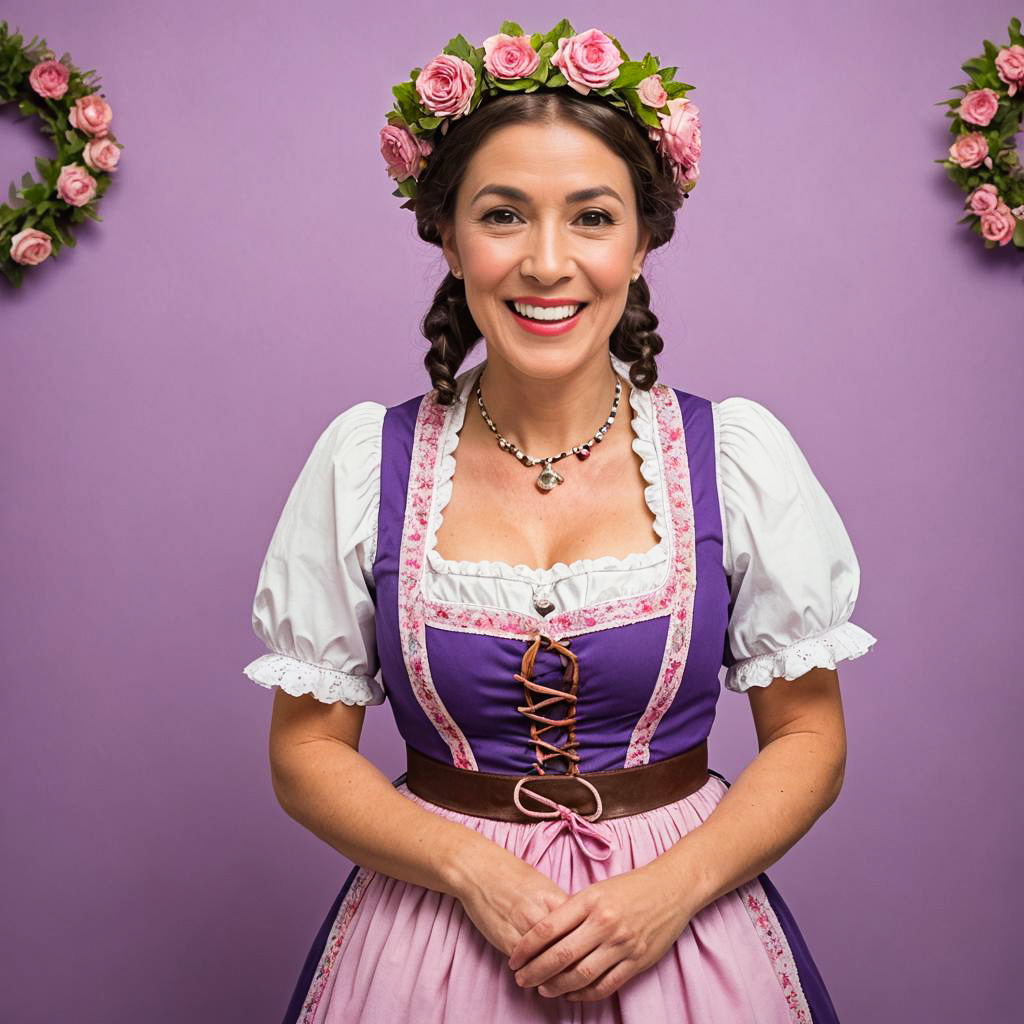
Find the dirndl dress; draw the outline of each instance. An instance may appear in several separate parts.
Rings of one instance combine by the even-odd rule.
[[[460,405],[440,407],[428,393],[384,409],[376,421],[379,464],[372,495],[345,471],[345,432],[326,430],[289,498],[261,575],[253,626],[273,650],[245,668],[253,681],[348,703],[378,704],[389,700],[401,737],[418,752],[458,768],[523,776],[535,765],[520,673],[524,649],[541,633],[572,646],[579,668],[573,727],[581,773],[631,767],[674,756],[703,742],[710,734],[725,665],[730,690],[765,684],[764,674],[794,678],[807,669],[864,653],[875,638],[848,621],[856,591],[856,561],[837,515],[783,427],[768,414],[803,487],[802,509],[813,490],[819,517],[832,530],[833,546],[806,578],[829,577],[826,606],[837,620],[795,626],[807,635],[781,638],[775,648],[753,654],[729,624],[741,597],[739,581],[724,571],[720,425],[710,400],[659,383],[649,392],[633,391],[633,428],[647,427],[644,471],[660,537],[651,586],[609,599],[596,588],[594,599],[550,610],[552,587],[530,583],[534,609],[452,601],[429,588],[431,554],[441,505],[450,496],[451,454],[471,382],[469,370],[459,378]],[[831,1024],[839,1019],[824,981],[789,908],[765,872],[700,909],[662,959],[599,1002],[575,1002],[518,986],[503,954],[483,937],[455,898],[356,864],[344,879],[300,968],[283,1024],[467,1024],[471,1021],[660,1024]],[[398,791],[429,811],[472,828],[527,861],[571,894],[599,880],[645,865],[707,819],[730,784],[713,768],[702,789],[654,810],[585,823],[574,813],[529,824],[467,815],[423,800],[407,788],[404,774],[393,782]],[[315,509],[320,486],[332,492],[321,509],[362,508],[375,527],[366,594],[361,603],[349,600],[350,625],[318,648],[301,635],[302,615],[285,613],[284,594],[329,577],[302,548],[302,537],[327,530],[337,551],[338,521]],[[563,686],[564,658],[542,647],[532,667],[536,683]],[[338,595],[319,594],[306,622],[321,621],[339,607]],[[845,557],[850,590],[835,601],[836,550]],[[568,733],[546,732],[544,737],[557,747]],[[348,422],[348,438],[356,436],[354,411],[347,410]],[[372,421],[372,402],[358,408]]]

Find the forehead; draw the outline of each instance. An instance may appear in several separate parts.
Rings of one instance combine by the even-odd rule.
[[[500,184],[518,187],[539,198],[552,197],[562,200],[572,190],[600,184],[610,185],[624,196],[631,185],[626,163],[596,135],[580,127],[559,122],[555,124],[522,124],[508,125],[494,131],[483,142],[470,159],[461,191],[466,202],[485,184]]]

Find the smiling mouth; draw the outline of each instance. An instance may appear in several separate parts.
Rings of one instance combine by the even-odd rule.
[[[517,311],[512,300],[505,300],[506,307],[515,315],[523,319],[534,323],[545,324],[545,323],[556,324],[572,319],[580,314],[590,303],[582,303],[578,304],[575,312],[569,316],[557,319],[547,319],[527,317]]]

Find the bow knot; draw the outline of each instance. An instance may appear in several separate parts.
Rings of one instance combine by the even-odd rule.
[[[532,790],[526,790],[532,798],[551,807],[551,811],[531,810],[523,806],[519,795],[522,784],[529,777],[523,777],[517,784],[514,794],[514,802],[523,813],[531,817],[549,819],[554,828],[538,825],[533,832],[527,845],[532,847],[540,833],[548,839],[534,855],[538,858],[543,854],[558,835],[567,827],[581,850],[595,860],[607,860],[612,854],[615,844],[606,824],[597,825],[587,817],[569,807]],[[587,780],[578,779],[594,791],[597,801],[597,809],[594,815],[595,820],[600,816],[602,809],[600,794]],[[604,846],[603,852],[596,852],[586,844],[584,837],[589,837]]]

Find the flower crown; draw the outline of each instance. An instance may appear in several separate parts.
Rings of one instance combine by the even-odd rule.
[[[545,34],[525,35],[519,25],[505,20],[499,32],[484,40],[482,47],[472,47],[461,34],[454,37],[424,68],[413,68],[409,80],[392,87],[396,102],[379,137],[388,175],[399,183],[393,195],[407,197],[401,208],[414,209],[417,183],[437,142],[447,131],[451,121],[469,116],[485,99],[507,92],[527,92],[568,87],[583,95],[593,92],[646,127],[649,139],[669,170],[684,199],[698,180],[701,137],[698,107],[684,95],[695,86],[673,80],[677,67],[659,68],[659,59],[647,53],[642,61],[632,61],[616,39],[594,27],[577,35],[566,18]]]

